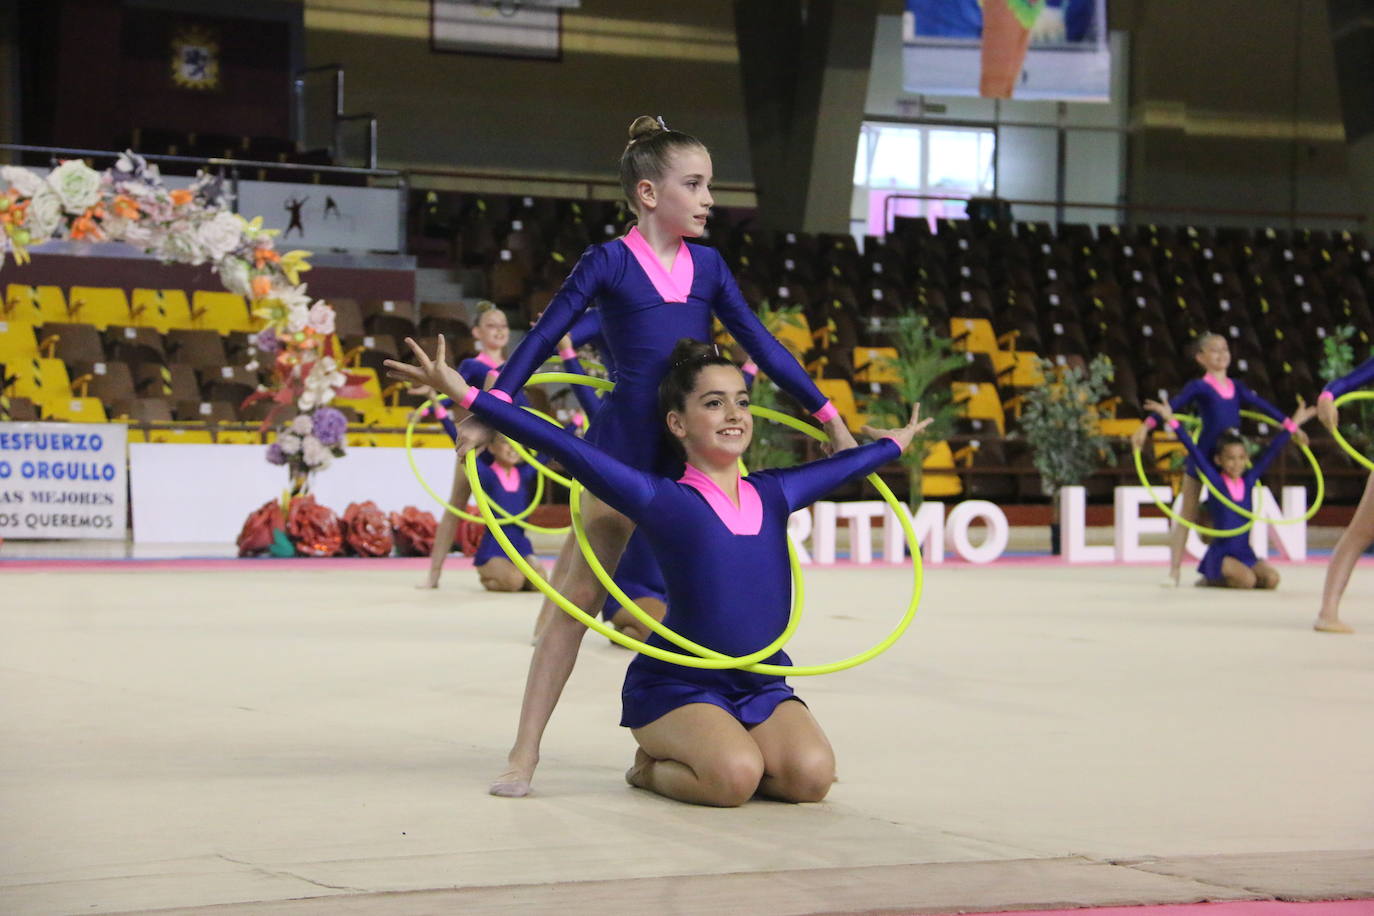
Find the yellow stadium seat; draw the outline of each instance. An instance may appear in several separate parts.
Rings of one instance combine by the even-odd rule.
[[[385,406],[379,403],[372,403],[363,409],[364,422],[369,426],[405,428],[408,424],[414,408],[406,407],[393,407]]]
[[[990,353],[1000,385],[1015,388],[1037,387],[1043,383],[1043,375],[1040,370],[1039,358],[1037,354],[1027,351],[1007,351],[1000,350]]]
[[[38,355],[37,343],[32,323],[24,320],[0,320],[0,363],[21,359],[30,359]]]
[[[190,306],[185,291],[176,289],[159,290],[143,288],[137,288],[132,291],[131,310],[133,325],[143,327],[151,327],[164,334],[173,329],[182,330],[193,329]]]
[[[262,436],[255,430],[217,430],[215,436],[215,441],[219,444],[252,445],[262,445]]]
[[[201,329],[214,330],[222,334],[239,331],[245,332],[254,330],[254,321],[250,315],[245,298],[235,293],[198,290],[193,293],[191,307],[191,315],[194,327]]]
[[[65,297],[61,288],[57,286],[30,286],[22,284],[8,284],[6,292],[5,313],[8,318],[27,321],[39,325],[49,322],[68,322],[70,318]]]
[[[12,394],[28,398],[36,403],[43,403],[71,397],[71,384],[65,365],[61,359],[32,357],[28,359],[7,363],[7,373],[18,376]]]
[[[90,397],[80,398],[59,398],[46,401],[42,405],[42,413],[45,419],[77,422],[104,423],[108,419],[103,404],[99,399]]]
[[[922,496],[939,498],[958,496],[964,492],[961,479],[957,474],[952,451],[947,441],[940,441],[930,444],[922,463],[923,472],[921,483]]]
[[[954,403],[963,407],[963,416],[973,419],[992,420],[997,426],[999,434],[1005,434],[1005,419],[1002,403],[995,385],[956,382],[951,385]]]
[[[91,287],[73,286],[69,292],[69,311],[72,321],[91,324],[102,331],[111,324],[126,325],[131,319],[129,303],[124,290],[119,288]]]
[[[1158,470],[1172,470],[1173,455],[1186,454],[1186,449],[1181,442],[1174,440],[1168,440],[1155,437],[1153,444],[1153,450],[1155,458],[1155,465]]]
[[[991,354],[999,349],[995,333],[990,322],[986,319],[950,318],[950,338],[955,346],[970,352]]]
[[[859,410],[849,383],[842,379],[817,379],[815,383],[822,394],[832,402],[851,430],[857,430],[868,422],[868,416]]]
[[[336,398],[333,403],[337,406],[345,406],[352,407],[365,414],[370,410],[383,407],[380,385],[375,370],[370,368],[351,368],[347,371],[352,374],[366,376],[363,384],[366,394],[363,398],[348,399]]]
[[[1142,423],[1137,419],[1103,418],[1099,420],[1100,430],[1103,435],[1115,437],[1130,437]]]
[[[855,347],[853,353],[854,381],[869,383],[894,384],[901,382],[901,378],[896,365],[898,354],[896,348],[885,347],[881,348]]]
[[[173,429],[155,429],[147,432],[146,442],[165,444],[213,444],[212,434],[207,429],[187,429],[175,428]]]
[[[438,448],[444,448],[452,450],[454,446],[453,440],[449,438],[447,434],[441,431],[437,433],[421,433],[417,432],[413,439],[415,447]]]

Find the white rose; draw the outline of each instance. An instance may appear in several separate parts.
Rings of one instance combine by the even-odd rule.
[[[27,210],[26,225],[30,232],[32,244],[37,244],[53,235],[62,224],[64,220],[61,201],[55,191],[44,185],[35,193]]]
[[[72,213],[79,213],[98,202],[100,194],[101,178],[100,174],[89,167],[80,159],[66,160],[48,175],[47,182],[56,192],[66,210]]]
[[[304,438],[302,453],[307,466],[318,469],[326,467],[332,462],[332,454],[329,448],[325,446],[315,436],[311,435]]]
[[[220,261],[218,265],[220,280],[228,291],[250,298],[252,297],[250,266],[248,262],[242,259],[229,257]]]
[[[330,306],[322,301],[317,301],[309,311],[308,322],[309,326],[319,334],[324,335],[331,335],[335,329],[335,312]]]
[[[277,441],[280,446],[282,453],[288,455],[294,455],[300,452],[302,447],[302,442],[301,437],[292,432],[286,431],[279,435]]]
[[[296,306],[289,309],[287,320],[287,330],[291,333],[297,333],[303,331],[309,323],[309,310],[303,306]]]
[[[44,186],[44,179],[29,169],[11,166],[0,167],[0,181],[16,189],[22,197],[31,198]]]
[[[203,263],[208,259],[205,251],[201,246],[193,232],[187,231],[177,231],[174,227],[163,240],[158,254],[166,260],[193,265],[198,265]]]
[[[308,414],[301,414],[294,418],[291,424],[291,431],[302,436],[307,436],[313,429],[313,420]]]
[[[283,288],[274,290],[276,297],[288,309],[294,308],[298,306],[308,308],[311,303],[311,299],[306,293],[306,284],[301,284],[289,289]]]
[[[147,250],[157,247],[160,241],[155,230],[142,222],[134,222],[125,229],[122,239],[129,244]]]
[[[200,224],[196,231],[198,241],[208,253],[209,259],[217,261],[230,253],[240,245],[242,236],[242,227],[240,221],[232,212],[221,211],[212,218]]]

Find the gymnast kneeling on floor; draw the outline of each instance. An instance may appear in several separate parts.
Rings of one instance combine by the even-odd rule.
[[[1252,495],[1255,484],[1299,427],[1316,414],[1316,407],[1301,406],[1291,418],[1284,421],[1281,429],[1247,471],[1249,456],[1242,438],[1230,431],[1218,434],[1214,454],[1208,457],[1174,415],[1170,404],[1147,400],[1144,406],[1159,416],[1175,433],[1190,455],[1199,474],[1205,476],[1215,490],[1226,495],[1231,502],[1254,514]],[[1248,530],[1228,537],[1213,537],[1198,567],[1201,577],[1197,585],[1246,589],[1275,589],[1280,581],[1279,572],[1270,564],[1257,558],[1251,546]],[[1248,518],[1214,497],[1208,503],[1212,512],[1212,527],[1225,531],[1245,526]]]
[[[451,397],[495,429],[557,458],[579,482],[639,526],[660,564],[668,590],[666,625],[689,639],[731,656],[745,655],[767,645],[782,632],[790,616],[791,582],[787,546],[787,518],[841,485],[897,459],[929,420],[920,421],[918,404],[908,425],[894,430],[864,429],[876,442],[793,468],[754,471],[742,478],[737,463],[751,441],[753,425],[746,383],[738,367],[707,344],[683,339],[675,349],[659,391],[658,413],[686,465],[678,479],[629,467],[589,443],[468,384],[444,362],[443,344],[433,360],[411,341],[419,367],[388,361],[392,377],[428,385]],[[835,756],[820,725],[782,677],[740,670],[688,668],[640,654],[630,662],[622,690],[622,725],[629,728],[640,748],[626,777],[630,784],[683,802],[736,807],[757,794],[794,803],[823,800],[834,780]],[[764,662],[790,664],[780,650]],[[649,644],[670,649],[669,643],[655,634]]]

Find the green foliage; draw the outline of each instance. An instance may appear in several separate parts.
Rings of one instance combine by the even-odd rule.
[[[931,387],[936,380],[964,365],[965,357],[956,351],[949,339],[937,333],[924,315],[908,312],[892,320],[890,334],[897,352],[897,358],[884,360],[884,367],[894,369],[899,378],[888,395],[871,399],[866,406],[871,424],[880,428],[902,427],[909,421],[913,404],[920,403],[922,417],[934,418],[934,422],[915,438],[901,460],[908,470],[912,484],[911,503],[919,501],[921,468],[930,445],[947,437],[958,410],[952,401],[952,394],[947,386]]]
[[[1107,396],[1113,373],[1112,362],[1101,354],[1085,368],[1061,368],[1048,360],[1040,360],[1045,383],[1027,392],[1020,422],[1022,432],[1032,451],[1033,462],[1042,477],[1048,496],[1055,497],[1061,488],[1079,484],[1093,473],[1103,459],[1111,456],[1108,441],[1101,433],[1096,405]]]
[[[1342,325],[1323,340],[1323,357],[1318,370],[1320,377],[1328,382],[1348,374],[1361,360],[1357,360],[1354,339],[1358,333],[1352,325]],[[1343,406],[1342,411],[1341,433],[1353,446],[1362,451],[1367,451],[1373,443],[1369,431],[1374,428],[1374,401],[1359,401],[1352,405]],[[1368,344],[1364,334],[1359,334],[1361,349],[1366,349]]]
[[[781,425],[756,418],[752,440],[744,459],[747,467],[753,469],[787,467],[797,464],[801,454],[797,435]],[[791,324],[802,327],[800,306],[773,308],[766,303],[758,310],[761,322],[776,334],[778,324]],[[759,406],[788,411],[789,406],[781,403],[779,390],[772,381],[762,377],[757,379],[751,391],[751,403]]]

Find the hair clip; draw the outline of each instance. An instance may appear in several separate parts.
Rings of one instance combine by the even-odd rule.
[[[669,130],[662,116],[656,116],[657,123],[661,130],[665,131]]]

